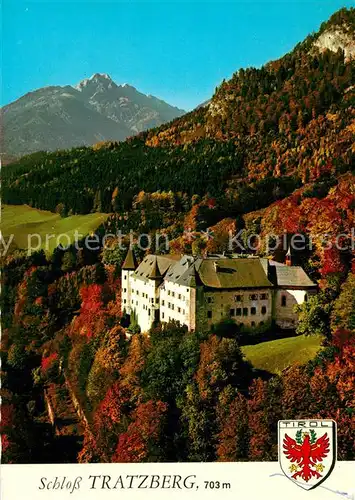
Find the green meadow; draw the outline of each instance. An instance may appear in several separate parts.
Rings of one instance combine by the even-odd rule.
[[[85,236],[96,230],[107,218],[110,214],[99,213],[95,213],[84,215],[75,215],[63,218],[58,214],[32,208],[26,205],[3,205],[1,208],[1,230],[5,243],[13,235],[10,250],[18,248],[27,250],[30,242],[34,248],[41,241],[40,248],[50,254],[60,242],[65,247],[69,242],[73,243],[76,231],[81,235]],[[29,235],[38,235],[38,238],[34,236]]]
[[[316,336],[307,336],[302,335],[298,336],[285,338],[242,347],[242,350],[246,358],[252,363],[255,368],[267,371],[274,374],[280,374],[282,370],[291,365],[298,364],[303,364],[314,358],[317,353],[321,348],[321,339]]]

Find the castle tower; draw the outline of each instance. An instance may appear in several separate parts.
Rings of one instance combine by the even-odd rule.
[[[162,280],[163,277],[162,276],[159,269],[158,265],[158,261],[156,255],[155,257],[152,269],[149,276],[149,279],[156,280],[157,282]]]
[[[125,310],[127,314],[131,314],[131,282],[130,278],[135,271],[137,267],[137,262],[132,248],[130,247],[128,250],[126,257],[122,265],[121,272],[121,279],[122,301],[122,310]]]

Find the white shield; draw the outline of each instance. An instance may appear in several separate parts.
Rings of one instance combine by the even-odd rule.
[[[278,422],[278,442],[279,462],[282,470],[287,477],[299,486],[307,490],[313,489],[321,484],[331,473],[334,467],[336,460],[336,423],[332,420],[321,420],[313,419],[311,420],[282,420]]]

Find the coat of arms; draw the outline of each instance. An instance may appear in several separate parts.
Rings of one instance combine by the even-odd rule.
[[[318,420],[283,420],[278,422],[279,454],[279,460],[281,468],[286,476],[298,485],[307,490],[314,488],[323,482],[330,474],[334,467],[336,459],[336,423],[332,420]]]

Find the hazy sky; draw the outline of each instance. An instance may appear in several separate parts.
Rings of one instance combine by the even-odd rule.
[[[261,1],[185,1],[176,2],[140,1],[51,1],[39,0],[32,2],[17,0],[2,0],[3,29],[2,82],[2,103],[9,103],[27,92],[46,85],[74,84],[96,72],[107,73],[118,83],[129,83],[145,93],[150,93],[184,109],[190,109],[209,98],[223,78],[228,78],[240,67],[259,66],[271,59],[277,58],[290,50],[309,33],[318,29],[321,23],[341,7],[354,5],[354,1],[340,0],[298,1],[287,0]]]

